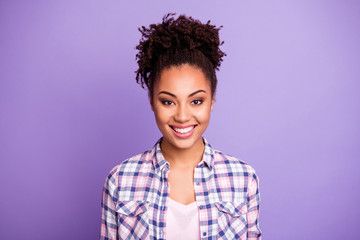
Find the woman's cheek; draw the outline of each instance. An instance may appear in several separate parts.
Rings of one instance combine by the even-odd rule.
[[[210,119],[210,112],[211,112],[209,107],[204,107],[200,109],[195,113],[198,120],[198,121],[203,122],[208,122]]]
[[[168,122],[171,117],[171,109],[170,109],[160,106],[156,112],[156,116],[160,122]]]

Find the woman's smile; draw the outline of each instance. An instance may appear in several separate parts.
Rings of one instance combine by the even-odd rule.
[[[180,127],[182,126],[171,126],[170,124],[170,126],[174,132],[175,135],[180,138],[187,138],[191,136],[195,130],[196,126],[196,125]]]

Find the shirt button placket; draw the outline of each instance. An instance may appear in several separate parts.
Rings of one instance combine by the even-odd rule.
[[[201,188],[200,184],[201,186],[201,181],[202,181],[199,177],[195,182],[196,187],[195,185],[195,187],[199,190],[196,191],[201,192],[202,192]],[[204,239],[205,239],[206,235],[207,237],[207,232],[205,231],[204,230],[201,234]],[[205,209],[205,205],[199,205],[199,209],[201,210]],[[200,171],[202,169],[200,168],[196,168],[195,171]],[[199,197],[199,199],[200,201],[197,202],[202,202],[203,198],[201,197]],[[198,175],[201,173],[197,173],[195,172],[195,177],[198,174]],[[199,213],[201,216],[201,211]],[[201,226],[200,228],[202,228]],[[197,199],[198,201],[198,198]]]
[[[164,231],[162,229],[160,232],[160,236],[163,240],[164,236]]]
[[[200,205],[199,208],[201,210],[203,210],[204,209],[204,205]],[[206,237],[204,236],[206,236],[206,232],[202,232],[202,236]]]

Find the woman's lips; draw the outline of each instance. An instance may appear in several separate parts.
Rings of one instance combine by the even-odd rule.
[[[172,130],[175,135],[176,136],[180,138],[187,138],[191,136],[195,130],[195,129],[197,125],[179,126],[174,125],[170,125],[170,126]]]

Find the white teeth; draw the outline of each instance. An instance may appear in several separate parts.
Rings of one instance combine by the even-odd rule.
[[[193,128],[194,129],[195,126],[191,126],[193,127],[183,128],[172,128],[177,132],[183,134],[190,132]]]

